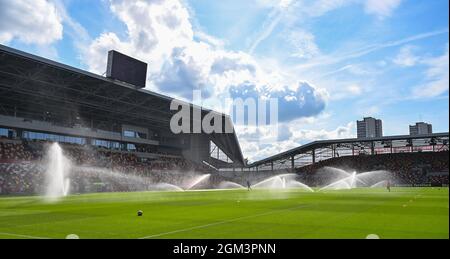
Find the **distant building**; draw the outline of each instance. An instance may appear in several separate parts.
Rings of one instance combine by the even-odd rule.
[[[382,124],[382,120],[377,119],[370,117],[366,117],[361,121],[357,121],[357,137],[360,138],[373,138],[382,137],[383,135]]]
[[[432,126],[433,125],[423,122],[418,122],[414,125],[410,125],[409,128],[410,135],[420,135],[431,134],[433,133]]]

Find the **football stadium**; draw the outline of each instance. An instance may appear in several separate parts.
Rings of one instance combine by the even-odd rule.
[[[449,239],[449,196],[448,187],[449,165],[449,132],[424,134],[315,141],[253,163],[246,163],[236,133],[172,133],[169,122],[176,112],[169,107],[173,98],[143,89],[146,80],[122,71],[145,69],[145,65],[118,52],[110,51],[107,76],[100,76],[8,47],[0,45],[0,239],[63,239],[67,238],[96,239],[297,239],[347,238],[354,239],[379,238],[384,239],[415,238]],[[198,110],[203,118],[212,113],[231,125],[231,117],[189,104],[189,110]],[[191,125],[199,123],[192,118]]]

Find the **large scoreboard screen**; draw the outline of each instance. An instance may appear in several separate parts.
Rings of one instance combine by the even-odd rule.
[[[147,70],[147,63],[138,60],[113,50],[110,50],[108,54],[107,77],[127,83],[131,84],[139,88],[145,88],[146,84]]]

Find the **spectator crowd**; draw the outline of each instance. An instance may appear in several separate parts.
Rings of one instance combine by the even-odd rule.
[[[317,186],[324,185],[329,179],[326,175],[319,173],[323,168],[328,167],[339,168],[345,170],[361,172],[365,172],[382,170],[390,172],[390,177],[392,182],[397,185],[420,186],[429,186],[427,185],[437,186],[448,185],[449,167],[449,151],[441,152],[428,152],[408,153],[382,154],[373,156],[369,155],[349,156],[334,158],[326,160],[298,169],[298,173],[304,176],[304,180],[308,185]]]
[[[184,175],[188,172],[205,172],[210,169],[203,165],[194,164],[180,156],[173,156],[162,154],[155,154],[155,158],[143,158],[133,153],[107,150],[73,144],[61,144],[64,154],[72,163],[70,179],[73,192],[124,191],[130,191],[145,190],[153,187],[154,183],[170,180],[175,183],[179,175]],[[47,149],[50,143],[44,142],[36,142],[30,143],[19,141],[0,141],[0,194],[31,194],[44,192],[47,155]]]

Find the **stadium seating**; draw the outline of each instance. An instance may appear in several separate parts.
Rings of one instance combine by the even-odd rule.
[[[75,144],[62,144],[65,156],[69,158],[71,162],[82,170],[88,171],[82,168],[91,168],[88,173],[83,173],[74,174],[71,180],[76,192],[123,191],[145,190],[149,183],[160,182],[167,178],[171,178],[172,182],[177,179],[169,173],[173,171],[205,171],[210,169],[205,166],[195,164],[181,157],[159,154],[157,159],[140,158],[135,153],[106,150]],[[0,194],[29,194],[42,192],[45,179],[45,170],[44,165],[46,147],[49,143],[44,141],[29,143],[15,140],[15,142],[0,140]],[[118,172],[121,174],[110,175],[100,168],[106,169],[110,172]],[[93,183],[97,182],[98,186],[94,189],[85,183]],[[105,181],[109,185],[104,185]]]
[[[61,144],[65,154],[77,167],[80,172],[71,176],[72,188],[74,192],[80,193],[87,192],[114,192],[147,190],[151,184],[162,182],[182,184],[183,175],[175,172],[207,172],[211,170],[207,166],[195,164],[179,156],[169,156],[161,153],[154,159],[139,157],[136,153],[124,152],[74,144]],[[300,168],[297,172],[305,183],[311,186],[323,186],[328,179],[316,173],[323,167],[334,167],[364,172],[378,170],[386,170],[391,172],[396,185],[419,186],[437,186],[448,185],[448,151],[435,153],[429,152],[413,153],[385,154],[372,156],[366,155],[340,157],[321,161],[313,165]],[[45,182],[45,164],[46,147],[50,142],[29,142],[17,140],[1,139],[0,144],[0,194],[27,194],[42,193]],[[219,182],[224,179],[219,175],[213,175],[210,182]]]
[[[298,173],[304,176],[304,182],[311,186],[323,185],[323,181],[328,179],[321,179],[321,176],[316,173],[324,167],[332,167],[353,170],[360,172],[365,172],[379,170],[385,170],[391,172],[396,185],[420,186],[439,185],[448,185],[449,165],[449,151],[441,152],[428,152],[410,153],[382,154],[373,156],[367,155],[352,156],[340,157],[322,161],[315,164],[298,169]]]

